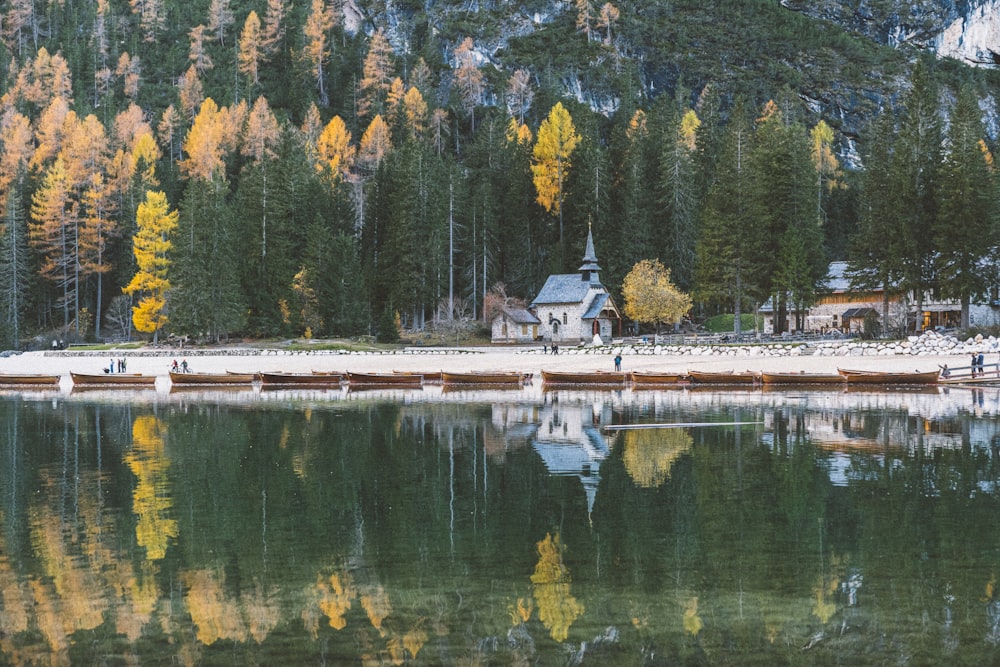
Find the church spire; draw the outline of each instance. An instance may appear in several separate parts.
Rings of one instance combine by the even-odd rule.
[[[588,222],[588,233],[585,252],[583,259],[583,263],[579,269],[583,282],[600,285],[599,274],[600,268],[597,261],[592,234],[592,225]]]

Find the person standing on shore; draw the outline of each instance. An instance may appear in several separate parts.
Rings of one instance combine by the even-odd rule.
[[[621,366],[622,358],[620,353],[614,357],[614,361],[615,371],[621,371]]]

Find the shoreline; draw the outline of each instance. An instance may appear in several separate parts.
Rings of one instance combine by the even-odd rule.
[[[622,353],[622,371],[685,372],[689,370],[836,373],[838,368],[886,371],[930,371],[946,365],[953,369],[969,365],[968,355],[965,351],[948,354],[844,355],[789,354],[784,356],[634,353],[629,347],[579,348],[562,348],[559,354],[543,354],[540,346],[517,348],[410,348],[389,352],[292,351],[265,348],[232,348],[179,350],[139,349],[76,352],[71,350],[25,352],[0,359],[0,374],[56,374],[68,376],[70,372],[99,373],[114,359],[126,359],[127,372],[167,377],[172,360],[187,360],[192,372],[212,373],[278,371],[308,373],[314,371],[385,373],[396,371],[433,372],[443,370],[458,372],[485,371],[517,371],[539,375],[541,370],[562,371],[614,370],[614,355]],[[1000,363],[998,352],[986,352],[986,366]]]

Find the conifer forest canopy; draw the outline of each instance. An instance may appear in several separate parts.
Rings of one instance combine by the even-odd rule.
[[[436,317],[481,318],[490,291],[530,302],[549,274],[576,271],[591,228],[606,287],[620,300],[623,278],[642,260],[660,260],[679,289],[692,296],[695,318],[722,312],[748,312],[771,297],[781,314],[815,303],[830,260],[849,260],[856,284],[971,301],[996,288],[997,199],[994,71],[879,44],[870,37],[769,1],[700,0],[497,4],[471,10],[459,3],[344,3],[337,0],[8,0],[0,8],[0,344],[13,349],[56,335],[69,341],[177,334],[215,340],[230,337],[396,335],[396,324],[417,329]],[[796,325],[779,317],[779,331]]]

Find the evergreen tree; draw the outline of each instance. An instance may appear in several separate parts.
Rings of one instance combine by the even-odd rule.
[[[193,179],[189,184],[180,208],[172,285],[169,301],[169,318],[178,331],[219,341],[231,333],[239,331],[246,325],[246,300],[240,285],[240,261],[233,214],[225,199],[226,185],[222,180]]]
[[[961,328],[969,328],[969,307],[971,298],[984,295],[995,279],[984,271],[988,259],[994,257],[998,239],[998,190],[992,155],[986,145],[982,116],[974,89],[965,85],[960,92],[952,114],[948,132],[948,148],[941,174],[939,195],[940,207],[935,239],[937,248],[936,265],[941,297],[958,299],[961,305]]]
[[[901,204],[888,220],[884,233],[888,235],[898,235],[900,245],[898,258],[901,264],[900,288],[915,299],[917,312],[922,312],[924,299],[935,286],[934,263],[936,252],[934,231],[938,229],[940,172],[942,162],[943,134],[938,104],[938,90],[924,61],[920,59],[914,69],[912,87],[904,102],[906,112],[902,116],[893,156],[892,183]],[[913,322],[916,329],[922,328],[922,322]]]
[[[895,130],[893,116],[884,113],[875,124],[868,145],[869,151],[865,158],[865,169],[860,198],[860,219],[858,228],[850,239],[850,257],[848,270],[853,288],[872,289],[881,289],[884,296],[882,306],[882,322],[889,326],[889,305],[891,297],[900,294],[899,287],[902,277],[902,241],[897,234],[887,233],[889,224],[897,221],[897,212],[900,205],[892,176]]]
[[[698,259],[695,269],[695,287],[697,298],[724,307],[733,308],[735,332],[740,334],[740,319],[747,299],[754,301],[767,292],[767,284],[761,279],[764,272],[759,264],[760,231],[755,229],[754,211],[751,204],[752,182],[748,158],[752,147],[752,132],[742,106],[738,104],[734,109],[725,137],[713,183],[709,189],[703,212],[697,250]]]
[[[681,108],[669,116],[659,158],[660,190],[660,202],[664,222],[662,255],[670,268],[672,277],[680,289],[689,289],[692,284],[695,262],[695,248],[698,233],[697,224],[699,202],[697,196],[696,164],[694,158],[698,130],[701,124],[694,110]]]

